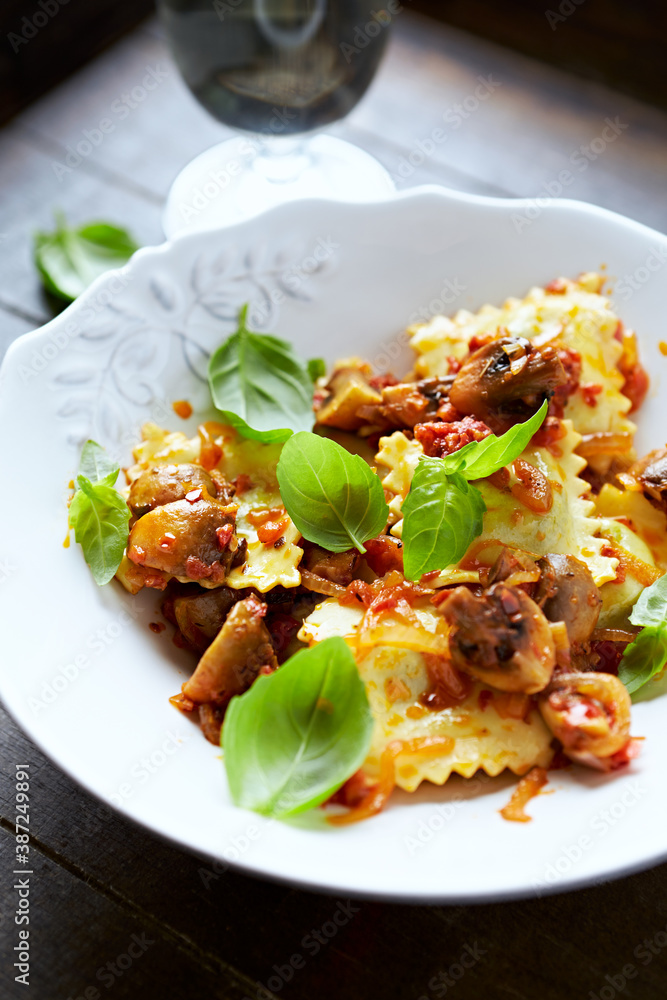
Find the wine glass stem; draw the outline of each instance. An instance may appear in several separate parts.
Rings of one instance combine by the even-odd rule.
[[[274,184],[291,183],[297,179],[311,163],[311,159],[306,142],[300,137],[262,137],[262,146],[253,162],[253,168],[267,181]]]

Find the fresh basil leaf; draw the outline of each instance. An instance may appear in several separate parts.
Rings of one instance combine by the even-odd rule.
[[[75,539],[82,547],[85,558],[98,585],[107,584],[115,574],[121,562],[128,540],[130,511],[123,497],[111,486],[104,483],[92,483],[87,476],[79,474],[77,478],[78,489],[73,498],[69,510],[69,522],[75,533]]]
[[[326,375],[327,368],[324,360],[320,358],[308,359],[307,366],[308,373],[313,383],[315,383],[320,378]]]
[[[473,540],[481,533],[486,506],[479,490],[468,483],[462,474],[457,472],[446,475],[440,458],[422,457],[415,470],[410,491],[402,507],[404,519],[402,533],[405,577],[418,581],[424,573],[443,569],[459,561],[465,554]]]
[[[287,512],[298,529],[305,538],[333,552],[343,552],[354,546],[364,554],[364,542],[376,536],[386,525],[389,512],[380,479],[360,456],[351,454],[332,440],[312,433],[302,432],[294,435],[284,445],[277,468],[277,476],[281,496]]]
[[[123,266],[139,247],[126,230],[102,222],[89,224],[76,228],[68,227],[62,215],[56,215],[57,226],[55,231],[50,233],[39,232],[34,235],[34,259],[46,289],[56,296],[69,302],[77,298],[97,277],[111,269]]]
[[[665,574],[648,587],[644,589],[635,604],[629,620],[633,625],[648,626],[655,626],[667,624],[667,574]]]
[[[229,424],[235,427],[242,436],[266,443],[285,441],[293,432],[310,430],[315,422],[312,404],[313,388],[307,366],[298,359],[288,343],[276,337],[252,332],[246,327],[247,303],[240,311],[238,329],[213,354],[209,362],[208,377],[211,394],[215,405]]]
[[[367,755],[370,746],[373,722],[365,689],[350,649],[340,637],[332,637],[309,649],[299,651],[273,674],[259,677],[247,692],[232,699],[227,710],[222,731],[222,747],[231,796],[236,805],[278,818],[295,815],[322,803],[360,767]]]
[[[525,449],[546,418],[549,403],[545,401],[539,410],[525,422],[516,425],[499,437],[492,434],[478,442],[471,442],[458,451],[441,459],[447,473],[459,471],[468,481],[485,478],[514,461]]]
[[[667,663],[667,627],[662,624],[648,626],[642,629],[635,639],[625,650],[619,666],[618,675],[630,694],[634,693],[644,686],[652,677],[661,672]]]
[[[120,471],[119,465],[107,455],[106,451],[93,440],[89,440],[83,445],[79,472],[89,480],[93,485],[100,484],[114,486]]]

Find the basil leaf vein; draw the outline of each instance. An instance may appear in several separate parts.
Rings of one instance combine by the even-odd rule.
[[[488,477],[511,462],[521,454],[546,417],[549,404],[545,401],[538,411],[526,421],[516,425],[499,437],[492,434],[478,442],[471,442],[458,451],[440,458],[424,456],[419,460],[408,495],[402,506],[404,519],[402,533],[405,576],[416,581],[425,573],[443,569],[460,561],[474,539],[482,533],[485,504],[478,487],[468,485],[469,481]]]
[[[514,461],[525,449],[533,436],[541,426],[546,417],[549,403],[545,401],[538,411],[525,422],[517,424],[499,437],[492,434],[478,442],[471,442],[458,451],[442,459],[447,472],[459,471],[468,480],[485,478]]]
[[[246,326],[247,304],[240,311],[238,328],[213,354],[209,363],[208,378],[211,394],[216,407],[230,425],[234,426],[242,436],[265,443],[285,441],[294,432],[310,430],[315,422],[312,404],[313,384],[307,365],[299,360],[288,343],[274,336],[251,332]]]
[[[77,482],[77,489],[70,504],[68,516],[70,528],[74,529],[76,542],[81,545],[85,558],[98,585],[106,584],[113,578],[122,560],[129,536],[130,511],[124,498],[113,486],[120,470],[118,466],[95,441],[89,440],[84,445]]]
[[[418,581],[424,573],[442,569],[459,561],[465,554],[473,540],[482,532],[486,506],[479,489],[469,485],[460,473],[443,474],[441,459],[424,457],[418,463],[413,477],[411,489],[403,505],[404,520],[402,534],[405,577]]]
[[[106,451],[96,442],[92,440],[87,440],[83,447],[80,463],[79,473],[85,477],[93,484],[99,483],[113,487],[120,471],[119,465],[107,455]]]
[[[343,552],[354,546],[361,552],[365,552],[363,543],[381,532],[386,525],[389,512],[380,480],[361,457],[350,453],[332,440],[308,432],[299,432],[291,437],[284,445],[277,468],[278,485],[287,512],[295,525],[305,538],[333,552]]]
[[[277,818],[292,816],[321,804],[359,768],[367,756],[372,736],[373,722],[365,689],[350,649],[340,637],[332,637],[309,649],[299,651],[273,674],[259,677],[247,692],[232,699],[226,713],[221,739],[231,796],[235,804]]]

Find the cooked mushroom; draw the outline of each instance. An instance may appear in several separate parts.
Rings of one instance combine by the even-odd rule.
[[[134,523],[129,536],[127,553],[130,560],[139,565],[161,570],[174,576],[191,580],[209,580],[214,583],[223,581],[239,544],[233,532],[234,524],[227,508],[213,500],[201,488],[190,492],[184,499],[154,508]]]
[[[569,379],[554,347],[539,349],[523,337],[503,337],[492,341],[473,352],[464,363],[454,379],[449,395],[451,403],[463,414],[473,415],[486,422],[510,411],[518,404],[524,402],[533,409],[558,386],[566,383]]]
[[[535,598],[536,603],[541,607],[547,619],[552,622],[563,621],[566,627],[570,644],[583,643],[589,639],[597,623],[602,602],[599,590],[586,563],[570,555],[550,554],[538,560],[538,565],[542,573]]]
[[[175,597],[173,601],[173,615],[181,633],[197,651],[202,652],[209,646],[222,627],[230,610],[238,599],[238,593],[226,587],[222,586],[195,594],[189,594]]]
[[[197,704],[206,703],[225,703],[233,696],[247,690],[258,675],[261,667],[266,666],[274,670],[278,665],[270,635],[263,621],[268,606],[252,595],[235,604],[218,634],[203,654],[193,675],[183,687],[183,694]]]
[[[140,474],[131,484],[128,503],[134,514],[140,517],[156,507],[183,499],[190,490],[203,487],[213,497],[217,497],[217,489],[211,477],[201,466],[189,463],[175,464],[162,463],[154,466]]]
[[[544,689],[550,681],[556,661],[556,648],[549,624],[540,609],[522,589],[498,583],[478,597],[465,587],[457,587],[441,606],[445,618],[450,625],[449,648],[453,663],[457,668],[502,691],[532,694]]]
[[[306,546],[302,565],[314,575],[339,585],[345,588],[354,578],[354,572],[360,557],[356,549],[337,553],[330,552],[316,545]]]
[[[435,418],[438,409],[447,399],[453,376],[437,376],[414,382],[397,383],[383,388],[381,402],[361,407],[358,414],[365,422],[385,430],[413,428],[419,423]]]
[[[649,500],[656,506],[667,512],[667,448],[660,448],[650,452],[642,459],[631,466],[627,473],[622,479],[628,477],[638,483]]]
[[[503,581],[508,587],[537,582],[540,578],[541,572],[532,554],[516,548],[505,546],[493,565],[484,573],[484,567],[480,567],[480,579],[486,587]]]
[[[547,726],[563,745],[564,751],[571,759],[594,767],[599,766],[598,762],[610,757],[623,749],[629,741],[631,704],[630,697],[623,683],[615,675],[598,672],[560,674],[554,679],[548,691],[541,695],[538,703],[541,714]]]
[[[358,368],[346,367],[334,372],[326,388],[329,394],[324,400],[316,415],[317,423],[351,431],[357,430],[365,422],[358,412],[362,406],[381,402],[382,395],[371,386]]]

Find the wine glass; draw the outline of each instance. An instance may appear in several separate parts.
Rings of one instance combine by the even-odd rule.
[[[167,237],[188,229],[216,228],[255,215],[273,205],[296,197],[326,197],[362,202],[387,197],[395,189],[387,172],[373,157],[350,143],[322,134],[303,136],[347,115],[368,88],[384,52],[393,9],[401,9],[396,0],[389,1],[389,10],[376,9],[373,0],[158,0],[158,7],[172,53],[189,88],[204,107],[220,121],[244,133],[203,152],[180,173],[169,192],[163,223]]]

